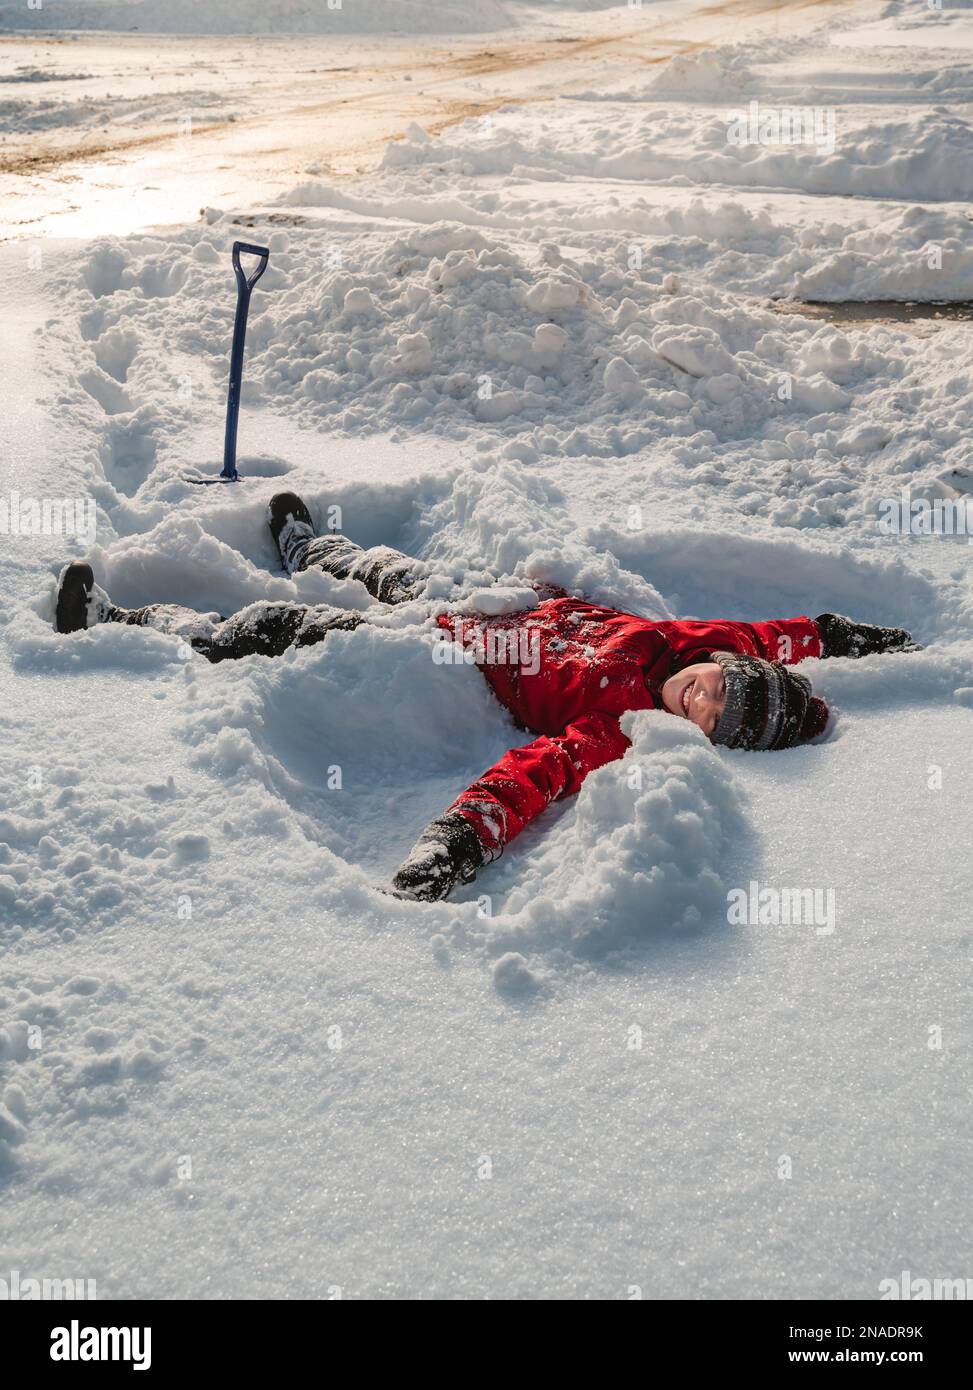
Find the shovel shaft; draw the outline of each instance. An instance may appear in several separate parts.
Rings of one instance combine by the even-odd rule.
[[[232,249],[232,261],[237,283],[238,293],[230,361],[223,467],[220,477],[226,480],[237,480],[236,457],[237,433],[247,321],[251,292],[266,268],[269,257],[269,249],[236,241]],[[257,267],[248,276],[240,263],[240,253],[256,255],[259,259]]]

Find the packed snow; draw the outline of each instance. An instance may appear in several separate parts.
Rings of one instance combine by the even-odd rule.
[[[973,300],[969,51],[961,6],[942,11],[942,44],[904,42],[920,23],[909,5],[860,3],[802,32],[715,44],[556,100],[514,104],[434,131],[413,124],[354,182],[307,170],[287,192],[204,210],[197,222],[45,241],[25,229],[0,248],[5,410],[0,419],[0,498],[93,498],[96,535],[3,535],[0,815],[0,1159],[5,1263],[22,1274],[96,1278],[100,1297],[876,1298],[881,1278],[968,1275],[967,1205],[973,571],[968,537],[897,534],[879,524],[890,498],[952,503],[964,528],[973,410],[973,341],[966,323],[841,325],[779,310],[781,300]],[[776,754],[729,753],[660,711],[625,717],[632,745],[445,904],[408,903],[379,893],[426,823],[507,748],[525,741],[472,666],[431,660],[439,610],[515,606],[541,581],[647,616],[763,618],[829,611],[910,628],[925,651],[803,667],[836,714],[825,742]],[[176,602],[223,615],[262,598],[329,603],[373,619],[314,648],[209,667],[176,636],[108,624],[68,637],[52,631],[55,578],[67,559],[84,555],[116,603]],[[285,485],[363,545],[392,544],[427,563],[424,597],[381,611],[358,581],[283,572],[265,521],[267,499]],[[228,251],[237,237],[271,248],[250,312],[237,487],[194,486],[218,472],[234,294]],[[798,102],[834,111],[834,147],[728,144],[727,128],[756,101],[765,112]],[[729,922],[728,894],[751,886],[833,891],[834,927]],[[249,33],[255,8],[154,4],[81,6],[85,24],[125,25],[137,11],[173,32],[205,23]],[[531,14],[493,2],[454,8],[467,29],[527,22]],[[329,35],[322,8],[307,6],[295,28]]]

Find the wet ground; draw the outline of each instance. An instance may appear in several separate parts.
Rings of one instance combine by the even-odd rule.
[[[887,300],[822,302],[818,301],[780,300],[771,302],[770,307],[777,313],[799,315],[806,318],[819,319],[851,328],[858,327],[864,328],[879,324],[900,325],[907,324],[932,326],[936,321],[973,321],[973,301],[938,301],[928,302]]]

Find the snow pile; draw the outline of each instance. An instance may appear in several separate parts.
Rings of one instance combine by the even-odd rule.
[[[856,196],[934,200],[963,199],[965,185],[956,164],[969,158],[973,129],[965,116],[942,113],[852,128],[851,139],[836,122],[834,154],[824,142],[831,139],[826,128],[818,149],[812,140],[788,149],[752,144],[723,147],[726,134],[715,124],[701,134],[701,143],[711,149],[710,159],[703,157],[701,173],[710,181],[770,188],[794,188],[817,194],[852,194]]]
[[[633,746],[623,760],[592,773],[580,790],[574,814],[555,826],[518,869],[517,884],[507,899],[495,942],[593,958],[616,952],[658,934],[698,929],[721,914],[727,896],[720,868],[743,823],[742,793],[725,760],[718,756],[701,733],[660,712],[640,712],[622,719]]]
[[[81,134],[96,132],[103,138],[106,127],[138,135],[141,127],[153,127],[172,118],[173,96],[157,94],[128,97],[101,91],[93,95],[82,89],[83,95],[77,100],[37,97],[30,94],[17,99],[0,100],[0,132],[27,135],[43,132],[77,132]],[[203,89],[181,91],[177,99],[193,110],[195,126],[200,129],[217,116],[224,118],[229,114],[225,96]],[[45,81],[83,82],[92,78],[92,74],[76,73],[70,74],[38,72],[29,76],[18,74],[0,81],[33,83]]]
[[[622,565],[611,548],[590,545],[587,537],[577,534],[565,494],[552,482],[514,463],[473,462],[468,471],[457,476],[438,502],[431,503],[417,520],[414,543],[433,573],[426,590],[431,596],[450,597],[449,576],[465,596],[459,608],[499,612],[491,587],[498,577],[559,586],[571,592],[598,596],[596,601],[661,619],[672,615],[653,583]]]
[[[485,464],[625,458],[647,448],[661,450],[652,486],[616,499],[616,524],[623,531],[652,529],[643,508],[690,485],[708,505],[801,531],[850,527],[876,544],[879,505],[908,486],[916,493],[967,463],[965,441],[973,427],[973,347],[965,335],[924,341],[888,329],[870,337],[771,311],[707,281],[742,259],[716,243],[701,247],[694,209],[673,219],[687,234],[646,239],[641,266],[623,236],[590,235],[580,247],[437,222],[390,234],[310,228],[297,237],[267,228],[272,263],[253,296],[241,447],[267,411],[269,452],[244,459],[244,471],[274,486],[304,456],[325,457],[314,430],[322,425],[361,436],[418,429],[456,444],[470,442]],[[198,497],[182,474],[201,465],[200,427],[207,420],[215,472],[232,304],[226,285],[225,246],[232,229],[221,219],[173,237],[99,241],[82,257],[82,276],[64,275],[61,291],[75,318],[54,329],[81,368],[59,391],[60,409],[92,438],[99,460],[98,505],[120,533],[144,532],[168,518],[174,503]],[[550,481],[516,474],[509,502],[499,472],[484,495],[478,473],[449,491],[449,516],[436,509],[409,531],[406,522],[444,499],[441,483],[428,477],[417,500],[401,485],[362,494],[343,484],[320,502],[338,509],[363,542],[430,548],[423,557],[469,573],[476,588],[490,570],[622,594],[623,601],[652,602],[578,553],[568,556],[553,508],[564,500]],[[835,255],[833,281],[806,270],[805,292],[816,297],[860,287],[900,294],[917,282],[958,289],[972,272],[959,214],[917,210],[891,214],[876,227],[849,234],[849,248]],[[191,542],[191,567],[213,578],[207,608],[295,594],[288,580],[261,594],[262,572],[276,564],[257,509],[244,505],[231,517],[207,497],[203,525],[258,568],[246,574],[230,553]],[[301,578],[301,595],[341,604],[343,591]],[[911,394],[925,362],[931,369],[920,419]],[[809,248],[787,254],[792,270],[828,259]],[[129,604],[161,596],[150,584],[125,585]],[[753,267],[765,266],[769,227],[753,245]],[[172,599],[186,595],[179,575]]]
[[[950,0],[941,6],[934,4],[929,6],[925,12],[917,12],[909,0],[887,0],[882,18],[894,20],[897,27],[907,29],[928,27],[931,23],[948,25],[961,17],[963,11],[973,9],[973,0]]]
[[[943,54],[973,47],[973,19],[970,0],[938,0],[923,6],[916,6],[908,0],[888,0],[880,19],[858,27],[853,25],[833,36],[836,42],[874,49],[883,47],[937,50]]]
[[[349,244],[350,260],[328,269],[329,234],[311,232],[294,252],[282,234],[254,300],[248,350],[247,400],[289,407],[293,420],[356,431],[419,425],[460,441],[484,429],[505,442],[505,456],[529,463],[541,457],[627,454],[673,433],[692,442],[707,431],[723,441],[760,434],[786,440],[789,457],[856,452],[850,441],[858,424],[851,391],[866,388],[871,394],[860,423],[887,415],[898,430],[899,389],[916,346],[890,337],[882,354],[833,328],[780,317],[699,283],[683,294],[670,269],[694,249],[666,238],[640,267],[627,268],[623,240],[599,253],[573,251],[545,241],[534,247],[452,224],[434,224],[391,239],[368,233]],[[105,475],[122,495],[172,495],[170,470],[159,466],[163,442],[187,429],[187,379],[218,402],[229,328],[225,270],[217,258],[227,236],[218,222],[213,229],[162,245],[156,239],[96,245],[84,271],[90,293],[79,301],[92,360],[73,393],[78,414],[100,426]],[[970,278],[970,257],[954,217],[918,213],[897,215],[834,258],[843,282],[901,294],[924,282],[947,294]],[[140,381],[171,384],[150,408],[138,405]],[[811,271],[800,283],[815,298],[827,292],[820,275]],[[889,234],[901,232],[902,262],[891,260]],[[943,438],[941,469],[957,440]],[[76,282],[65,280],[65,292],[78,302]],[[210,380],[198,386],[202,355]]]
[[[973,239],[969,217],[915,207],[898,217],[893,228],[888,222],[848,234],[839,250],[823,257],[813,269],[798,273],[793,284],[796,295],[806,300],[839,301],[846,299],[871,300],[926,300],[959,299],[973,295]]]
[[[693,106],[677,115],[666,108],[611,100],[577,102],[570,121],[556,120],[552,107],[533,111],[531,121],[492,118],[490,129],[473,120],[433,138],[415,130],[388,148],[383,166],[389,169],[427,167],[436,173],[498,175],[549,179],[554,175],[655,182],[675,186],[712,184],[825,194],[934,200],[963,200],[967,189],[962,166],[969,157],[973,136],[967,115],[942,109],[873,120],[844,108],[839,121],[834,107],[798,103],[794,94],[761,92],[751,118],[750,100],[731,90],[723,107],[704,106],[678,75],[672,79]],[[761,135],[761,121],[770,121],[769,130],[778,130],[781,109],[811,110],[811,117],[792,139]]]
[[[748,65],[748,59],[742,47],[725,46],[694,54],[676,55],[663,65],[647,84],[645,93],[654,97],[669,97],[692,99],[707,97],[723,100],[729,99],[734,93],[746,91],[754,82],[754,75]]]

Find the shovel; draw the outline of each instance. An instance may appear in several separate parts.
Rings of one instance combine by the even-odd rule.
[[[236,466],[236,447],[246,329],[251,293],[266,268],[269,258],[269,249],[241,242],[234,242],[232,249],[232,263],[236,278],[238,293],[231,350],[223,465],[222,471],[218,476],[209,478],[187,477],[186,481],[200,486],[241,481]],[[258,257],[258,263],[248,276],[239,262],[241,253]]]

